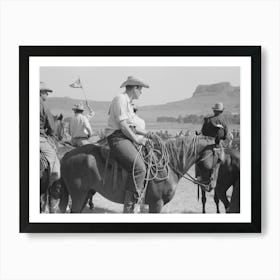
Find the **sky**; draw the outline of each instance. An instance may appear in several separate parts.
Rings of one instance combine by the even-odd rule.
[[[144,67],[105,67],[40,67],[40,80],[45,82],[47,86],[54,90],[49,97],[69,97],[75,99],[85,99],[85,94],[88,100],[101,101],[110,101],[118,94],[125,91],[119,87],[129,76],[134,76],[149,84],[149,89],[143,88],[141,97],[136,103],[141,106],[146,105],[156,105],[190,98],[199,84],[207,85],[222,82],[230,82],[232,86],[240,86],[240,67]],[[72,88],[68,85],[76,81],[79,76],[85,93],[79,88]]]

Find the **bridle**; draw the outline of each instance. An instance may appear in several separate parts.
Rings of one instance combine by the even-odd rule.
[[[213,160],[211,172],[208,185],[205,185],[201,187],[203,187],[205,191],[210,192],[212,188],[211,186],[213,181],[215,180],[216,173],[217,173],[220,166],[221,158],[220,160],[221,153],[223,153],[222,147],[221,150],[218,152],[213,149],[207,155],[201,159],[199,159],[194,163],[197,164],[204,161],[209,157],[212,155],[213,155]],[[201,183],[204,183],[202,182],[198,181]],[[197,184],[199,185],[201,186],[201,184]]]
[[[210,179],[208,184],[205,183],[198,180],[191,175],[187,172],[184,174],[175,168],[169,163],[169,165],[173,171],[183,178],[190,181],[195,184],[198,185],[204,189],[205,191],[210,192],[212,188],[211,185],[212,181],[214,181],[216,172],[219,167],[220,163],[219,162],[219,154],[217,155],[217,153],[213,148],[207,155],[202,158],[198,158],[194,163],[195,164],[199,164],[197,163],[202,162],[209,158],[212,154],[213,156],[213,166],[216,166],[211,169],[211,174]],[[194,146],[195,144],[194,154],[195,152],[195,159],[197,156],[197,145],[195,142]],[[215,157],[217,156],[217,161],[215,165]]]
[[[182,178],[186,179],[200,186],[208,192],[211,190],[211,184],[213,177],[214,172],[212,171],[209,184],[208,185],[204,183],[199,181],[193,177],[187,172],[186,175],[181,173],[181,172],[172,166],[169,160],[168,153],[165,145],[161,142],[161,158],[162,164],[158,165],[158,158],[154,158],[153,162],[148,164],[144,187],[138,199],[137,204],[139,204],[146,191],[149,181],[156,179],[161,181],[167,179],[169,176],[167,165],[177,174]],[[136,156],[133,165],[133,170],[132,174],[135,187],[136,183],[134,173],[135,163],[138,156],[142,156],[142,147],[141,145]],[[193,143],[192,151],[197,159],[197,137],[195,137]],[[167,167],[167,175],[162,178],[158,178],[159,172],[166,169]],[[199,157],[193,164],[204,161],[212,154],[210,153],[201,159]],[[213,158],[213,167],[214,165],[215,151],[212,148]],[[152,156],[153,158],[153,153],[150,152],[153,150],[150,150],[147,157]],[[151,173],[153,177],[149,178],[149,176]],[[145,163],[147,161],[142,157]],[[212,170],[216,170],[214,167]]]

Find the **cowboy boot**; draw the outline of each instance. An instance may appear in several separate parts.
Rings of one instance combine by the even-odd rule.
[[[133,192],[129,191],[126,191],[125,194],[124,202],[124,206],[123,213],[139,213],[140,209],[140,205],[137,205],[137,194]]]

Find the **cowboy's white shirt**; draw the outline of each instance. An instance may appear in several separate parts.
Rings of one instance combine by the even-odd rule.
[[[105,131],[106,136],[110,135],[112,133],[116,130],[117,130],[121,129],[120,122],[124,120],[127,120],[129,124],[133,124],[133,118],[134,114],[132,105],[128,96],[126,93],[121,93],[114,97],[114,98],[111,103],[109,110],[109,115],[107,127]]]

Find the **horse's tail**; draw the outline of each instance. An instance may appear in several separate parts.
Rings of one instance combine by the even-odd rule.
[[[200,198],[200,187],[201,186],[197,185],[197,198],[198,202]]]

